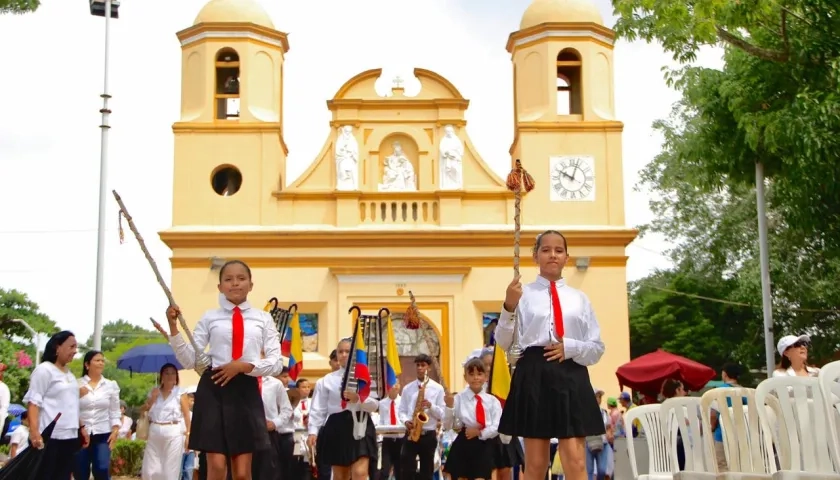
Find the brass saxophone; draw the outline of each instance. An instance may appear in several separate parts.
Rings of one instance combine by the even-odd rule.
[[[428,415],[424,412],[423,403],[425,400],[425,388],[429,381],[429,377],[427,372],[424,379],[420,384],[412,421],[413,427],[408,434],[408,439],[412,442],[418,442],[423,430],[423,426],[429,421]]]

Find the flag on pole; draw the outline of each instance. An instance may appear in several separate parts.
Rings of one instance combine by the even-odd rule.
[[[303,338],[299,313],[295,312],[289,324],[286,338],[289,338],[289,350],[288,354],[289,362],[289,376],[295,382],[303,369],[303,359],[302,342]]]
[[[389,314],[386,324],[387,325],[386,332],[387,337],[386,354],[386,392],[396,385],[401,372],[401,366],[397,347],[393,330],[392,320]]]
[[[496,397],[504,407],[511,385],[511,376],[504,351],[496,343],[493,347],[493,358],[490,371],[490,377],[488,381],[488,393]]]

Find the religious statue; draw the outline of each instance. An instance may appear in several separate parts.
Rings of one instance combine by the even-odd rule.
[[[382,181],[379,185],[379,191],[417,191],[417,184],[413,165],[405,155],[399,142],[392,143],[393,153],[387,157],[384,163],[384,171]]]
[[[352,126],[347,125],[339,128],[339,133],[336,143],[335,151],[336,173],[336,189],[340,191],[349,191],[358,190],[358,165],[359,149],[357,141],[354,135]]]
[[[445,136],[440,140],[440,190],[457,190],[463,188],[463,182],[462,159],[464,152],[464,147],[460,139],[456,136],[454,128],[451,124],[444,127]]]

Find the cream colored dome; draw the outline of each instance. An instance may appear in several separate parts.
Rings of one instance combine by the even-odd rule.
[[[520,31],[544,23],[586,23],[590,22],[603,25],[603,18],[597,6],[590,0],[533,0],[523,15],[520,24]]]
[[[256,0],[211,0],[201,9],[196,18],[194,24],[207,23],[251,23],[274,30],[274,25],[270,17]]]

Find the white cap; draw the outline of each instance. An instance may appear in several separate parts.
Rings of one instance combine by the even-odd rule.
[[[480,349],[473,350],[469,355],[464,361],[461,366],[465,366],[470,360],[477,358],[481,358],[482,357],[484,352],[484,348],[478,348]]]
[[[784,351],[796,343],[801,341],[806,342],[811,342],[810,337],[806,334],[804,334],[799,336],[789,335],[783,337],[778,341],[777,345],[777,349],[780,355],[783,355]]]

